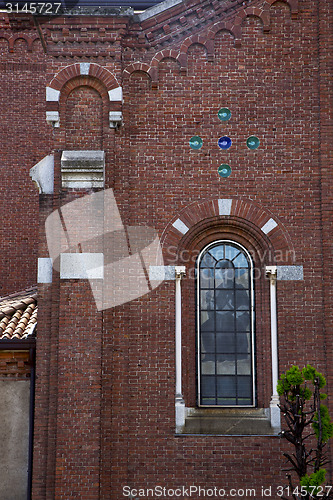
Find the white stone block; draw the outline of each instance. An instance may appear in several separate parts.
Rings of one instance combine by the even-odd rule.
[[[40,283],[52,283],[52,259],[50,258],[38,258],[38,269],[37,282]]]
[[[30,169],[30,176],[34,182],[38,185],[39,193],[42,194],[53,194],[54,188],[54,155],[49,155],[44,157],[40,162]]]
[[[266,234],[267,234],[273,230],[277,225],[277,224],[272,218],[264,224],[265,225],[261,227],[261,230]]]
[[[173,225],[173,227],[183,234],[185,234],[187,233],[189,229],[181,219],[177,219],[172,225]]]
[[[123,98],[122,87],[118,87],[114,89],[113,89],[108,92],[110,101],[118,101],[123,102]]]
[[[89,75],[90,63],[80,63],[80,74],[83,75]]]
[[[104,253],[62,253],[60,256],[60,279],[103,279],[104,275]]]
[[[231,214],[232,199],[219,199],[218,201],[219,211],[219,215],[223,215],[227,216]]]
[[[50,102],[54,102],[54,101],[58,102],[60,97],[60,91],[52,88],[50,87],[46,87],[46,101]]]
[[[304,279],[303,272],[303,266],[277,266],[277,279],[280,280],[302,280]]]

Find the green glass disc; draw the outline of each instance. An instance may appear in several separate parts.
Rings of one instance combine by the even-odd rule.
[[[203,144],[203,140],[198,136],[194,136],[190,139],[189,144],[192,149],[193,149],[197,150],[201,148]]]
[[[252,150],[257,149],[259,147],[260,143],[259,139],[255,136],[250,136],[247,140],[247,142],[246,143],[248,148]]]
[[[223,164],[218,167],[218,173],[221,177],[225,178],[230,176],[231,172],[231,167],[227,164]]]
[[[231,115],[231,111],[227,108],[221,108],[218,113],[218,118],[222,121],[226,121],[230,119]]]

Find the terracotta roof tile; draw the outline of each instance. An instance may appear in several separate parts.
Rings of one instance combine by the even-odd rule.
[[[4,297],[0,297],[0,340],[19,340],[33,337],[37,323],[37,288],[32,288],[27,290]]]

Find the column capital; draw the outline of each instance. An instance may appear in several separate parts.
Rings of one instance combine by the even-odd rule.
[[[185,276],[186,272],[186,267],[184,266],[175,266],[175,278],[177,279],[181,279]]]
[[[265,267],[266,277],[268,277],[270,279],[271,283],[275,284],[275,283],[277,279],[277,266],[267,266]]]

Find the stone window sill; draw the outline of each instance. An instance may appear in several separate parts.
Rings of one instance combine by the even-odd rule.
[[[182,431],[176,435],[196,435],[251,436],[277,436],[280,430],[272,427],[270,423],[270,418],[269,409],[247,408],[224,408],[220,409],[204,408],[186,408],[186,414],[185,425]]]

